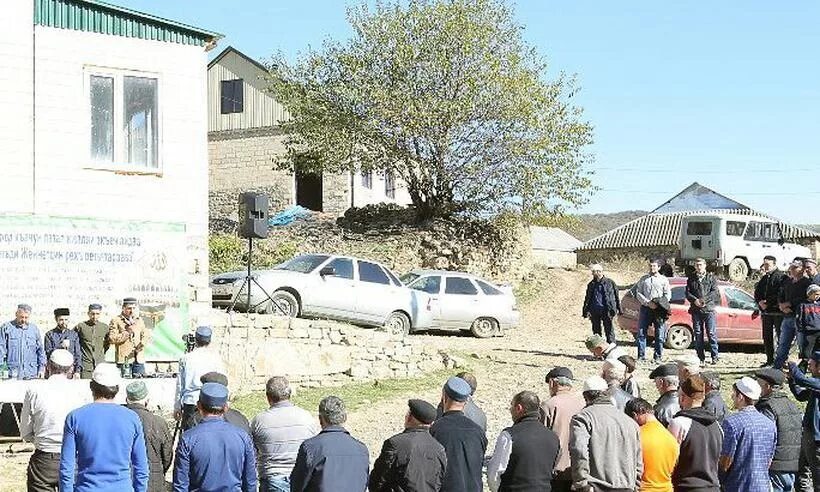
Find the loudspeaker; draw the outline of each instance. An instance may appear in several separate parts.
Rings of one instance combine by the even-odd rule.
[[[268,218],[269,200],[267,195],[261,193],[249,192],[244,192],[239,195],[239,235],[244,238],[267,238],[269,229]]]

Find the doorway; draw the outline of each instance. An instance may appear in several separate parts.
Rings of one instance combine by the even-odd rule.
[[[323,208],[323,181],[321,172],[306,171],[297,169],[295,173],[295,185],[296,205],[304,207],[310,210],[322,212]]]

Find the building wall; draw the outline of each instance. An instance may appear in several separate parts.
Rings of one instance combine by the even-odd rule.
[[[2,113],[0,120],[0,175],[0,212],[15,213],[30,213],[34,210],[33,195],[33,109],[32,105],[33,91],[33,15],[32,2],[14,0],[3,2],[0,18],[0,106]]]
[[[405,183],[399,179],[395,179],[395,198],[388,198],[386,194],[384,174],[381,172],[372,172],[372,186],[369,188],[364,187],[363,182],[362,175],[357,173],[354,177],[354,207],[361,207],[367,205],[382,203],[394,203],[402,205],[409,205],[411,202]]]
[[[185,224],[188,245],[186,270],[192,287],[193,315],[211,302],[207,284],[208,260],[207,247],[207,164],[206,53],[201,47],[37,26],[36,30],[35,103],[36,130],[36,184],[33,208],[28,211],[38,214],[133,221],[174,222]],[[87,85],[87,71],[93,67],[146,72],[158,77],[160,149],[160,169],[155,172],[124,172],[114,164],[103,168],[90,160],[89,95]]]
[[[577,266],[578,261],[576,253],[572,252],[545,250],[533,250],[532,255],[534,264],[541,265],[552,268],[573,268]]]
[[[267,84],[265,77],[266,73],[257,66],[231,51],[208,69],[208,108],[209,114],[208,131],[239,130],[275,126],[288,117],[287,113],[282,105],[277,102],[266,92]],[[243,113],[221,114],[221,81],[243,79]]]

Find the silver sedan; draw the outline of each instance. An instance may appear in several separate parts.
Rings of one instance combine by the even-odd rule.
[[[474,336],[482,338],[503,334],[504,330],[515,328],[520,324],[520,315],[511,289],[495,285],[481,278],[461,272],[430,270],[415,270],[403,276],[402,281],[411,289],[430,294],[432,302],[432,328],[450,330],[469,330]]]

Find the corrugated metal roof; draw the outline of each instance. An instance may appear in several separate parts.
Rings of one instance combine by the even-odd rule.
[[[677,245],[682,218],[689,215],[710,214],[716,213],[755,216],[775,221],[779,224],[784,238],[791,241],[801,239],[819,238],[820,234],[813,231],[786,223],[774,218],[753,210],[735,209],[712,209],[708,210],[695,210],[672,213],[651,213],[627,223],[587,241],[578,250],[584,250],[659,247],[669,247]]]
[[[207,46],[223,36],[220,34],[173,21],[102,2],[98,0],[34,0],[34,24],[42,26],[151,40],[188,45]]]
[[[553,228],[537,226],[531,226],[530,229],[532,248],[536,250],[567,251],[574,251],[582,246],[583,242],[574,237],[560,228]]]

